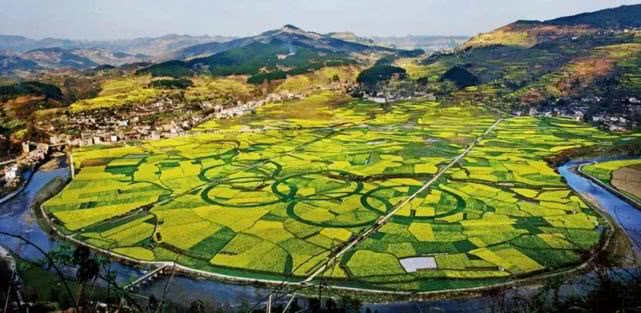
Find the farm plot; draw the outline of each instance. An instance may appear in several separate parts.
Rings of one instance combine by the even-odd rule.
[[[582,171],[586,173],[621,192],[638,203],[641,203],[641,160],[620,160],[597,163],[582,167]]]
[[[419,290],[435,290],[480,285],[562,268],[580,262],[586,251],[597,245],[600,237],[597,226],[601,224],[600,218],[563,184],[560,176],[544,162],[543,158],[563,149],[596,144],[606,144],[614,138],[584,125],[556,119],[512,118],[501,123],[492,135],[482,141],[456,166],[452,168],[433,188],[401,210],[380,231],[357,246],[353,252],[345,255],[341,262],[353,279],[367,285],[382,289]],[[393,273],[363,272],[362,267],[385,257],[358,258],[362,251],[395,257],[400,261],[418,256],[435,258],[436,269],[423,270],[412,273]],[[421,182],[417,180],[409,190],[389,189],[377,195],[382,199],[404,199],[420,187]]]
[[[249,278],[283,279],[287,274],[302,280],[325,262],[332,254],[415,192],[489,128],[499,118],[492,113],[473,106],[445,106],[435,102],[395,104],[390,111],[366,102],[340,102],[324,94],[300,102],[264,106],[254,115],[235,120],[207,122],[188,136],[145,143],[139,146],[97,150],[80,150],[73,155],[80,173],[61,193],[44,204],[44,208],[65,230],[94,245],[143,260],[174,261],[202,270]],[[535,273],[563,268],[579,262],[585,253],[598,243],[600,220],[565,184],[542,159],[567,148],[609,143],[616,138],[575,122],[553,119],[516,118],[505,121],[428,190],[420,194],[371,237],[361,242],[323,275],[337,284],[382,289],[425,291],[484,285]],[[423,257],[436,265],[407,273],[400,260]]]

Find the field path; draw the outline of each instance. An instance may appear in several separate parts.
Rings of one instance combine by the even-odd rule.
[[[451,161],[448,165],[444,167],[430,180],[417,191],[401,203],[399,203],[386,215],[378,219],[376,223],[371,226],[351,241],[343,248],[326,262],[319,269],[315,271],[302,282],[303,285],[312,282],[317,276],[321,275],[346,253],[354,247],[361,241],[366,239],[388,222],[395,214],[419,195],[427,190],[444,174],[452,167],[467,155],[481,140],[495,129],[495,128],[506,119],[499,119],[480,136],[475,140],[459,155]]]

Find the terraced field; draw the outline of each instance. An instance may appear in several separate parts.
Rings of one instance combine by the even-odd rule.
[[[597,163],[582,167],[582,171],[587,174],[588,174],[622,193],[636,203],[641,204],[641,160],[637,159],[638,160],[620,160]]]
[[[202,125],[189,136],[109,149],[75,150],[76,178],[58,195],[45,203],[44,208],[66,232],[97,247],[142,260],[173,261],[200,270],[246,278],[300,281],[322,266],[343,246],[415,193],[501,117],[476,106],[446,106],[431,102],[405,102],[386,109],[371,103],[348,101],[324,93],[299,102],[263,106],[257,113],[234,120],[214,121]],[[445,172],[432,187],[420,193],[371,236],[360,242],[322,275],[337,285],[383,290],[430,291],[488,285],[530,275],[567,268],[581,262],[600,241],[602,220],[562,183],[561,177],[544,162],[544,158],[569,148],[614,142],[617,138],[571,120],[522,118],[508,118],[479,142],[459,163]]]

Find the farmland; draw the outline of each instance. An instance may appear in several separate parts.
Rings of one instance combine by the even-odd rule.
[[[89,148],[73,151],[77,176],[62,192],[44,204],[44,208],[66,233],[97,247],[140,260],[173,261],[200,270],[246,278],[302,280],[328,261],[342,246],[390,212],[396,212],[383,227],[346,253],[322,275],[337,285],[383,290],[429,291],[489,285],[541,273],[561,270],[580,263],[599,242],[604,221],[570,190],[544,159],[568,148],[613,144],[619,138],[581,123],[565,119],[499,116],[478,106],[446,105],[435,102],[401,102],[388,107],[319,93],[302,101],[265,105],[253,116],[204,123],[187,136],[107,149]],[[479,138],[476,146],[426,190],[419,192],[407,206],[394,210]],[[435,261],[436,266],[408,272],[399,261],[420,257]],[[493,131],[480,138],[498,119],[503,119]]]
[[[592,164],[582,168],[583,172],[590,175],[605,184],[608,185],[622,193],[635,202],[641,204],[641,160],[637,159],[633,159],[631,160],[618,160]]]

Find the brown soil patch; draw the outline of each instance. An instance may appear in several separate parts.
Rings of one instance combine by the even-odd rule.
[[[611,184],[616,188],[620,190],[631,194],[637,197],[637,198],[641,198],[641,168],[635,167],[625,167],[620,169],[613,172],[612,177]]]
[[[588,87],[595,81],[610,74],[614,69],[614,61],[601,56],[600,56],[578,59],[571,62],[562,73],[563,76],[556,86],[562,96],[567,96],[575,94]]]

